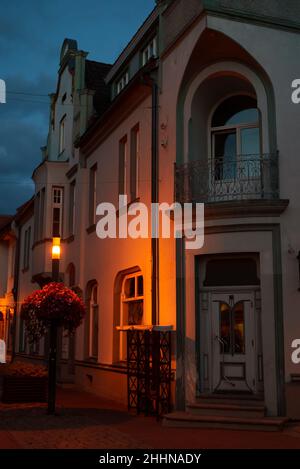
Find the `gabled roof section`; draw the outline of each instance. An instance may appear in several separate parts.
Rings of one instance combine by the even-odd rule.
[[[111,69],[113,65],[104,63],[86,60],[85,67],[85,83],[87,89],[95,91],[94,102],[94,107],[97,113],[97,114],[101,115],[107,108],[110,102],[110,88],[105,82],[105,78]]]

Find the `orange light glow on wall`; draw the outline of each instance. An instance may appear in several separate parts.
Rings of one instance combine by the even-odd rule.
[[[52,259],[58,259],[59,261],[61,254],[60,239],[59,237],[55,237],[53,238],[52,247]]]

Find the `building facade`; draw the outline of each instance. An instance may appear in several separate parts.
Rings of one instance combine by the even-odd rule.
[[[52,98],[48,140],[41,165],[34,171],[35,192],[29,272],[23,289],[19,284],[18,305],[26,290],[37,288],[51,279],[51,238],[56,234],[62,238],[61,280],[81,294],[87,306],[87,315],[75,338],[66,338],[62,330],[60,341],[60,379],[117,400],[126,402],[126,336],[117,329],[130,325],[158,325],[173,326],[174,407],[182,411],[203,397],[226,396],[253,399],[263,404],[268,416],[300,415],[294,405],[298,387],[294,381],[300,373],[291,359],[291,344],[300,328],[298,312],[300,306],[298,260],[300,226],[298,220],[299,200],[297,189],[300,169],[298,129],[299,109],[291,100],[291,83],[297,76],[296,58],[300,51],[300,8],[294,1],[289,7],[282,1],[177,0],[160,1],[112,66],[89,61],[73,40],[66,40],[62,47],[57,89]],[[102,201],[118,207],[119,195],[127,195],[127,209],[134,211],[134,202],[142,202],[149,208],[152,203],[205,203],[205,243],[200,250],[186,250],[185,239],[120,238],[99,240],[96,208]],[[21,344],[22,324],[17,314],[15,351],[25,357]],[[42,357],[45,349],[43,344],[35,354]],[[22,232],[28,231],[30,223],[28,218]]]

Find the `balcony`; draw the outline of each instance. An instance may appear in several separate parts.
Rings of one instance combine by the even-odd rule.
[[[199,203],[212,204],[223,202],[231,202],[255,200],[274,200],[279,199],[278,155],[279,154],[244,155],[234,159],[225,157],[206,161],[194,161],[181,165],[175,165],[175,197],[177,202],[184,203]]]

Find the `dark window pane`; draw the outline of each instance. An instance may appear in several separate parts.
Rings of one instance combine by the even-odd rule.
[[[143,302],[144,301],[141,300],[137,301],[133,301],[128,303],[128,325],[140,325],[142,324],[143,314]]]
[[[139,296],[143,296],[143,277],[141,276],[140,275],[137,279],[137,288],[138,290],[137,295]]]
[[[217,127],[229,125],[245,124],[250,123],[257,123],[259,119],[256,100],[248,96],[233,96],[223,101],[217,109],[214,114],[212,121],[212,127]]]
[[[215,180],[234,179],[236,175],[236,156],[237,152],[236,143],[236,131],[229,131],[227,132],[214,133],[214,152],[215,174]]]
[[[132,278],[128,278],[125,283],[125,294],[126,298],[131,298],[135,296],[135,279],[133,276]]]

